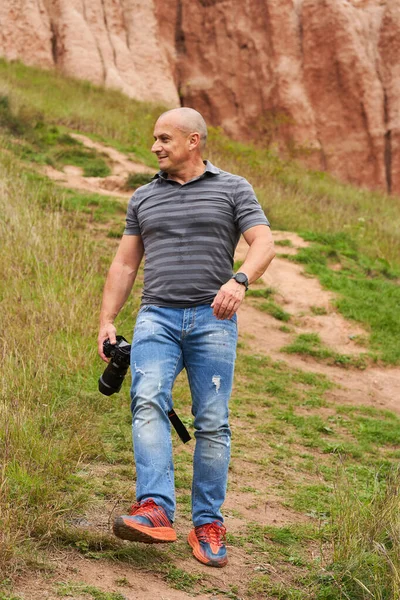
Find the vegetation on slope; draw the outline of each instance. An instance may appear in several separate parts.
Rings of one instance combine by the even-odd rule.
[[[89,506],[103,513],[109,500],[131,500],[132,463],[128,407],[126,393],[109,399],[98,394],[96,384],[101,367],[96,357],[97,314],[104,277],[116,242],[91,231],[96,222],[113,232],[125,209],[118,201],[61,189],[31,170],[31,162],[57,164],[59,146],[70,146],[69,131],[80,131],[103,140],[154,165],[149,149],[154,119],[161,109],[138,104],[119,94],[17,64],[0,63],[0,123],[3,133],[0,161],[0,237],[3,243],[0,264],[0,347],[2,362],[0,381],[0,572],[0,599],[12,597],[9,577],[22,566],[49,568],[43,561],[48,544],[71,546],[89,558],[124,562],[155,571],[174,587],[192,592],[209,591],[234,599],[270,597],[279,600],[367,600],[392,600],[399,597],[400,561],[398,501],[400,486],[398,470],[400,419],[392,413],[364,407],[337,406],[328,400],[332,383],[322,376],[306,373],[251,353],[250,343],[239,348],[236,383],[231,408],[235,442],[230,491],[247,496],[256,509],[266,502],[268,492],[258,482],[268,482],[268,491],[280,499],[281,504],[304,516],[304,523],[280,527],[264,526],[243,517],[243,533],[229,536],[229,544],[241,550],[251,566],[249,580],[213,590],[208,577],[187,572],[179,566],[189,552],[184,541],[166,550],[123,545],[108,535],[75,525],[77,516],[84,515]],[[343,294],[343,313],[370,325],[372,349],[387,362],[398,362],[398,292],[399,210],[397,200],[339,184],[324,174],[306,172],[264,150],[235,143],[213,130],[209,150],[211,161],[252,179],[275,227],[305,231],[314,244],[296,257],[329,287]],[[191,451],[174,439],[179,512],[189,525]],[[187,384],[181,376],[175,392],[175,404],[188,427],[192,427]],[[139,300],[135,293],[119,318],[120,331],[131,332]],[[88,594],[95,598],[107,596],[91,586],[62,583],[58,595]],[[285,321],[266,290],[259,297]],[[101,464],[102,476],[94,477],[89,465]],[[246,484],[249,471],[253,473],[253,486]],[[333,263],[342,265],[338,272],[328,268]]]

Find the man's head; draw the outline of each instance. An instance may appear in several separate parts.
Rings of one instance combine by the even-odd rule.
[[[167,111],[160,116],[155,125],[154,132],[154,137],[155,141],[152,147],[152,151],[156,154],[159,161],[159,165],[161,169],[169,173],[177,173],[188,165],[201,161],[201,153],[206,144],[207,134],[207,127],[203,118],[199,112],[190,108],[184,107]]]

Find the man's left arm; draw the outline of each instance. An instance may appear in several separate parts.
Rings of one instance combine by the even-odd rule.
[[[240,272],[246,275],[250,284],[257,280],[265,271],[275,255],[274,244],[269,225],[256,225],[246,230],[243,234],[246,241],[249,245],[249,249],[245,260],[240,268]],[[213,313],[218,319],[231,319],[238,309],[244,299],[245,293],[245,286],[237,282],[233,279],[231,279],[221,287],[212,303]]]

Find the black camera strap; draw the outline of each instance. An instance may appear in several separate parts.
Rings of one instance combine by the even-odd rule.
[[[191,436],[183,423],[177,415],[173,409],[168,412],[168,416],[170,421],[183,443],[186,443],[191,440]]]

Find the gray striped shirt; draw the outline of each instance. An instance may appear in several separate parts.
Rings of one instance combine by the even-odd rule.
[[[256,225],[269,225],[252,187],[244,178],[218,169],[209,162],[205,160],[206,169],[203,175],[183,184],[168,179],[165,172],[160,171],[150,183],[136,190],[129,202],[124,235],[141,235],[145,251],[144,286],[142,305],[149,304],[160,306],[183,308],[206,304],[211,304],[220,287],[232,277],[233,255],[241,233]]]

